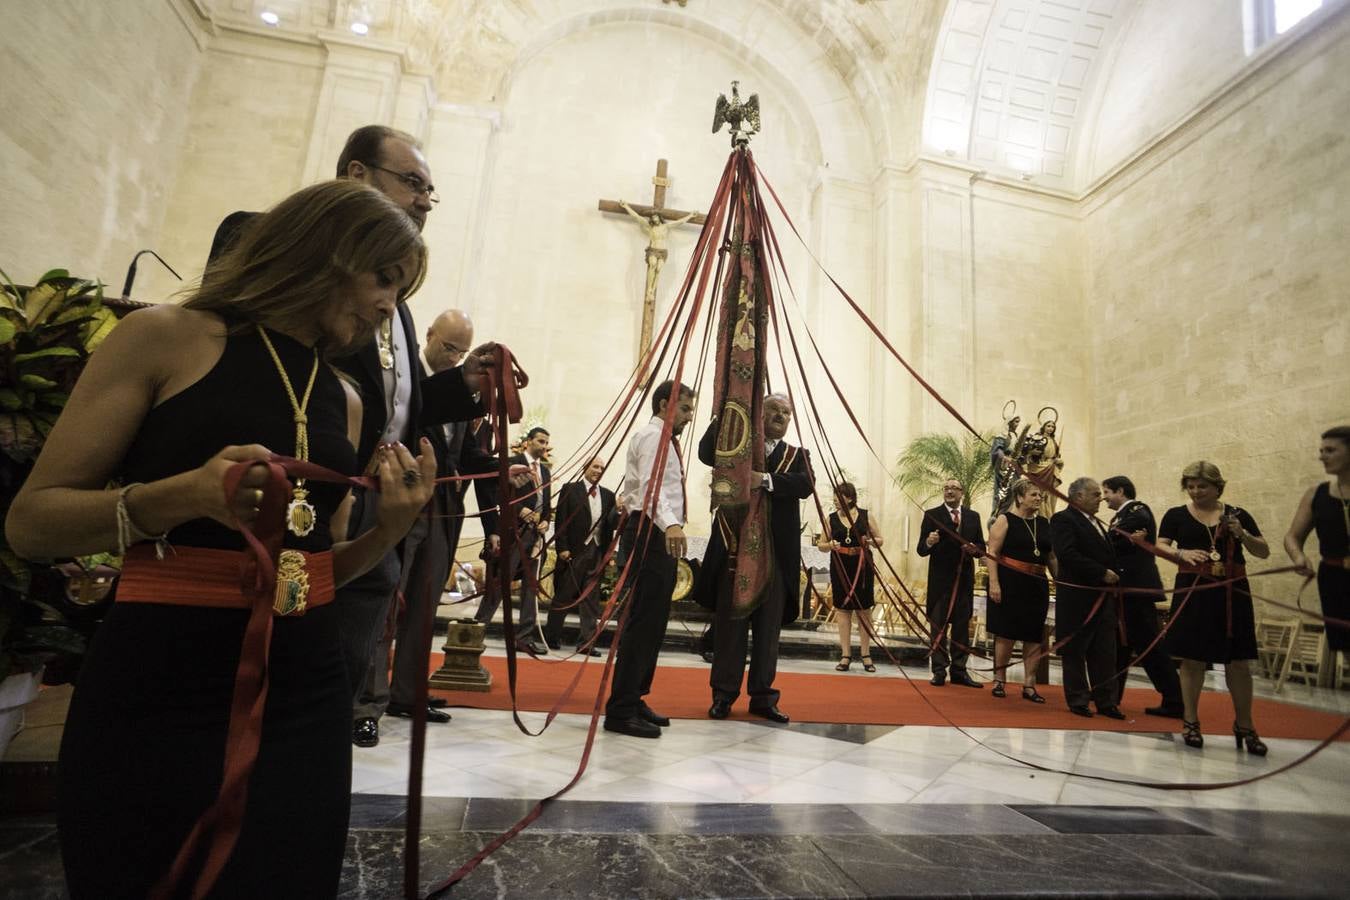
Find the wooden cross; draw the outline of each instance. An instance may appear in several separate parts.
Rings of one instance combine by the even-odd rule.
[[[652,206],[625,204],[621,201],[600,200],[597,208],[602,212],[629,215],[642,223],[649,242],[644,252],[647,265],[647,275],[644,293],[642,325],[638,358],[645,356],[651,345],[655,311],[655,298],[657,278],[666,258],[665,236],[670,227],[685,224],[703,225],[707,217],[701,213],[665,208],[666,190],[670,183],[667,173],[667,160],[659,158],[655,175],[652,180],[654,189]],[[652,217],[657,217],[657,223],[650,222]]]

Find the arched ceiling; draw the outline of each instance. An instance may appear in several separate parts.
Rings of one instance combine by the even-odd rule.
[[[1075,161],[1099,82],[1134,0],[952,0],[947,9],[931,65],[924,119],[924,151],[962,160],[996,174],[1017,177],[1044,187],[1074,190]]]
[[[440,101],[474,105],[495,105],[520,54],[546,32],[558,29],[560,22],[593,16],[608,23],[617,17],[677,24],[685,19],[726,36],[730,47],[747,48],[770,62],[787,59],[827,68],[845,94],[830,100],[855,102],[867,129],[874,161],[908,162],[917,154],[929,61],[947,0],[684,0],[546,0],[197,0],[210,6],[213,15],[258,26],[260,13],[271,10],[281,18],[277,28],[311,33],[322,29],[342,34],[356,21],[367,27],[366,41],[401,48],[414,68],[432,73]],[[784,78],[796,78],[799,71],[781,71]],[[783,47],[785,32],[795,47]]]

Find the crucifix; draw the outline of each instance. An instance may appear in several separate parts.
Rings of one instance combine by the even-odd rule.
[[[651,347],[654,320],[657,278],[668,255],[666,241],[670,228],[688,223],[701,226],[706,220],[705,214],[665,208],[666,190],[670,183],[667,173],[667,160],[659,158],[653,179],[654,189],[652,206],[630,205],[622,201],[599,200],[598,209],[603,212],[626,214],[638,222],[649,242],[645,250],[646,274],[639,353],[639,361]]]

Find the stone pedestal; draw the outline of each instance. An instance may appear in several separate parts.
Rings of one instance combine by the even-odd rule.
[[[444,663],[430,678],[430,686],[437,689],[448,690],[486,692],[491,688],[492,676],[480,663],[480,657],[484,650],[485,625],[473,619],[459,618],[448,621],[446,642],[443,647]]]

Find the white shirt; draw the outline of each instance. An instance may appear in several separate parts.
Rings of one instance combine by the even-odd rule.
[[[1103,539],[1108,538],[1105,527],[1095,516],[1091,515],[1076,507],[1073,508],[1082,515],[1093,525],[1094,529]]]
[[[768,459],[773,453],[782,439],[765,440],[765,453],[766,467]],[[762,485],[765,490],[772,492],[773,488],[772,473],[765,472],[762,478]]]
[[[653,416],[632,438],[627,452],[624,478],[621,493],[625,507],[630,510],[641,511],[648,515],[663,532],[671,525],[684,525],[686,512],[684,506],[683,471],[673,443],[669,444],[659,487],[653,500],[644,505],[660,447],[664,421],[660,416]]]
[[[583,485],[588,493],[588,497],[591,525],[587,536],[586,543],[596,542],[601,516],[601,500],[598,484],[594,485],[587,481],[583,480]]]

